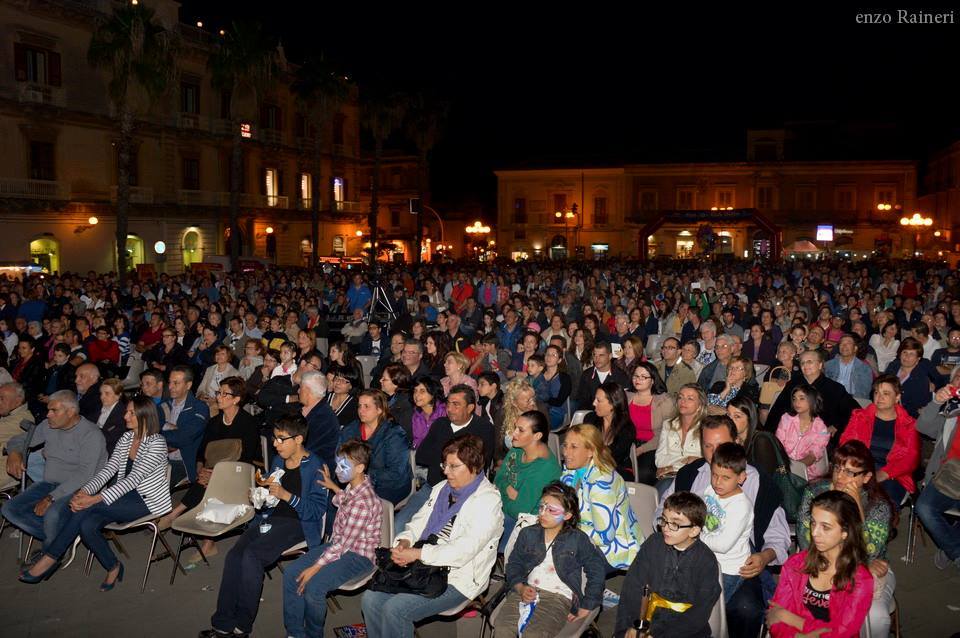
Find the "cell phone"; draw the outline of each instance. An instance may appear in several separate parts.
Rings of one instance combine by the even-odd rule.
[[[699,282],[695,282],[691,284],[691,290],[701,290],[702,288],[701,284]]]

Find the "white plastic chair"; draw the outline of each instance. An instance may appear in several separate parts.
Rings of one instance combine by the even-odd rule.
[[[570,426],[582,424],[587,414],[591,413],[591,410],[577,410],[572,416]]]
[[[630,482],[625,482],[631,507],[637,519],[645,539],[654,534],[655,528],[654,515],[658,505],[658,494],[656,488],[645,484]]]
[[[647,335],[646,354],[648,359],[655,362],[661,360],[661,351],[660,349],[663,341],[666,337],[660,334]]]
[[[869,398],[857,397],[853,397],[858,404],[861,408],[865,408],[869,406],[872,402]]]
[[[405,506],[413,495],[417,490],[417,481],[416,474],[417,466],[415,458],[416,450],[409,450],[409,458],[411,469],[412,480],[411,481],[411,489],[408,495],[399,502],[398,502],[396,506],[391,505],[391,509],[394,511],[399,511]]]
[[[711,612],[709,623],[712,638],[728,638],[728,630],[726,620],[724,597],[723,584],[723,576],[721,571],[719,576],[720,582],[720,595]]]
[[[357,361],[361,364],[364,380],[364,387],[369,388],[372,380],[372,372],[379,360],[378,357],[371,355],[362,355],[356,357]]]
[[[561,439],[559,434],[555,432],[550,432],[548,436],[548,447],[562,467],[561,444]]]

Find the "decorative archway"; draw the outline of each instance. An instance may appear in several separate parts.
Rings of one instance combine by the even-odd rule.
[[[202,243],[202,237],[199,229],[195,227],[191,227],[184,232],[181,242],[182,255],[184,268],[187,269],[194,263],[202,262],[204,258]]]
[[[47,233],[36,238],[30,242],[30,249],[31,261],[36,264],[47,269],[51,273],[59,272],[60,268],[60,242],[51,234]]]
[[[639,252],[641,261],[649,261],[649,238],[666,223],[692,224],[719,222],[737,222],[752,221],[760,228],[769,232],[771,236],[771,259],[778,262],[781,258],[782,231],[780,227],[770,221],[755,208],[726,210],[687,210],[663,211],[656,217],[645,225],[639,232]]]

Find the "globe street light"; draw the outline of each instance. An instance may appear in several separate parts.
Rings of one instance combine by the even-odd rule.
[[[465,230],[471,237],[483,240],[491,232],[491,228],[482,224],[478,219],[471,225],[466,227]]]
[[[916,211],[911,218],[904,217],[900,219],[900,223],[902,226],[911,228],[915,231],[914,240],[914,256],[918,252],[920,235],[920,231],[924,228],[932,226],[933,222],[932,218],[923,216]]]

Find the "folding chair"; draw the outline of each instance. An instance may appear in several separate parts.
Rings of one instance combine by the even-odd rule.
[[[662,358],[660,349],[663,341],[666,337],[659,334],[648,335],[645,351],[648,359],[654,362],[658,361]]]
[[[392,547],[394,535],[394,508],[390,502],[381,498],[382,511],[380,547]],[[335,592],[352,592],[365,586],[372,578],[376,570],[376,565],[370,572],[370,573],[347,582],[340,586],[336,591],[331,593],[328,600],[338,611],[342,609],[335,596]]]
[[[187,574],[179,562],[179,557],[175,556],[164,536],[167,530],[160,531],[157,524],[158,520],[170,511],[159,514],[151,514],[127,523],[114,523],[106,525],[103,529],[112,534],[114,542],[120,547],[115,534],[117,532],[122,532],[138,528],[145,527],[153,530],[153,536],[147,558],[144,575],[139,593],[143,593],[153,562],[169,557],[177,561],[175,568],[179,568],[182,574]],[[85,565],[85,573],[89,574],[92,566],[93,558],[92,552],[88,550]],[[167,553],[158,557],[154,555],[157,541],[161,542]],[[167,464],[167,480],[169,484],[172,468]]]
[[[853,397],[858,404],[861,408],[865,408],[869,406],[872,402],[869,398],[859,397]]]
[[[249,504],[249,492],[255,483],[253,466],[247,463],[223,461],[216,465],[208,483],[204,502],[178,517],[172,524],[172,529],[182,533],[170,582],[174,582],[176,572],[185,543],[185,539],[190,539],[186,544],[196,547],[203,561],[209,566],[208,562],[196,540],[197,536],[216,538],[249,522],[254,516],[254,509],[249,506],[248,511],[229,524],[208,523],[197,519],[197,515],[201,513],[207,499],[216,498],[226,504]]]
[[[636,481],[639,475],[638,461],[637,452],[637,447],[635,443],[631,444],[629,454],[630,454],[631,464],[633,475],[634,480]]]
[[[630,506],[639,523],[644,538],[648,538],[654,534],[655,528],[654,516],[658,503],[658,493],[653,486],[632,482],[626,482],[627,489]]]
[[[262,454],[263,466],[265,470],[269,471],[271,463],[271,457],[269,451],[269,446],[268,437],[265,435],[261,435],[260,439]]]
[[[361,364],[362,371],[363,373],[364,387],[369,388],[372,380],[372,372],[379,360],[378,357],[371,355],[361,355],[356,357],[357,361]]]
[[[572,415],[570,426],[582,424],[587,414],[591,413],[591,410],[578,410]]]
[[[719,573],[720,585],[720,595],[711,612],[709,623],[712,638],[728,638],[728,630],[726,621],[724,597],[723,584],[723,574]]]
[[[12,500],[14,491],[21,485],[21,481],[9,476],[4,473],[2,477],[0,477],[0,498],[4,498],[8,500]],[[6,519],[0,516],[0,536],[1,538],[6,524]]]
[[[555,432],[550,432],[548,436],[548,447],[562,467],[563,463],[561,454],[562,446],[561,436]]]

